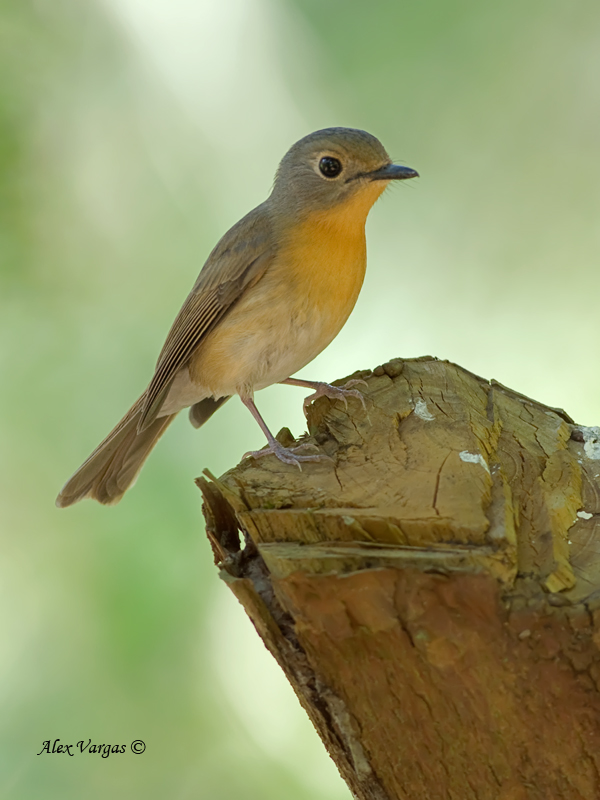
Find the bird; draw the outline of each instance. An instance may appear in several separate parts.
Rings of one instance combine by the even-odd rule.
[[[314,391],[304,402],[304,408],[319,395],[346,401],[349,396],[362,398],[354,380],[341,387],[291,377],[327,347],[343,327],[357,300],[366,270],[365,222],[370,209],[390,182],[419,177],[417,170],[393,163],[380,141],[365,130],[335,126],[310,133],[295,143],[280,161],[269,197],[235,224],[213,248],[169,332],[147,388],[122,419],[60,490],[55,505],[63,508],[88,497],[107,505],[116,504],[136,479],[149,453],[178,412],[188,407],[191,424],[198,429],[228,399],[237,394],[258,423],[267,439],[267,448],[245,454],[256,459],[271,454],[286,464],[301,466],[301,462],[319,460],[328,457],[285,447],[273,436],[254,403],[254,392],[277,383],[309,388]]]

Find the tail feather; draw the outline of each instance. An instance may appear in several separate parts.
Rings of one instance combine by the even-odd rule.
[[[172,420],[176,414],[156,418],[143,432],[138,432],[138,424],[140,420],[143,401],[143,396],[134,405],[126,415],[67,482],[57,497],[56,503],[57,507],[66,507],[87,497],[94,499],[103,504],[116,504],[127,490],[134,482],[149,453]]]
[[[219,407],[229,399],[228,395],[220,398],[207,397],[191,406],[189,412],[189,418],[191,423],[194,428],[200,428],[215,412]]]

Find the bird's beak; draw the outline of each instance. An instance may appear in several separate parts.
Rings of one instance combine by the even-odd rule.
[[[394,164],[389,164],[367,174],[370,180],[402,180],[419,177],[419,173],[415,170],[411,168]]]

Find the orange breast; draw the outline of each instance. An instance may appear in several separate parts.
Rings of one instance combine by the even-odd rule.
[[[334,210],[314,213],[289,228],[281,238],[275,261],[260,281],[246,292],[202,344],[190,362],[189,371],[192,382],[206,387],[208,393],[220,396],[236,393],[246,394],[290,377],[319,354],[339,332],[356,303],[364,277],[366,264],[365,218],[374,199],[361,197],[359,202],[349,203]]]
[[[327,327],[334,337],[346,320],[356,303],[364,278],[366,266],[366,246],[364,228],[342,233],[337,229],[321,223],[318,219],[310,219],[296,229],[293,243],[282,249],[281,256],[282,267],[288,273],[287,277],[291,286],[305,294],[307,303],[314,312],[328,320]]]
[[[364,279],[366,264],[365,222],[369,210],[384,187],[378,183],[366,188],[349,202],[329,210],[315,212],[293,228],[285,238],[281,250],[281,263],[289,271],[290,279],[301,285],[310,296],[313,307],[329,318],[333,338],[339,331],[354,307]]]

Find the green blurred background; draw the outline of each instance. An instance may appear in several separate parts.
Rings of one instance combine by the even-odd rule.
[[[600,228],[600,6],[596,0],[507,0],[497,3],[468,0],[82,0],[0,0],[0,517],[2,552],[0,563],[0,797],[54,800],[122,798],[278,798],[348,799],[348,793],[286,684],[213,567],[193,480],[206,466],[219,475],[264,440],[240,401],[230,402],[198,433],[182,414],[160,443],[135,487],[115,509],[87,502],[62,512],[53,507],[58,488],[144,389],[169,326],[215,240],[243,214],[266,197],[280,156],[294,141],[314,129],[331,125],[362,127],[379,136],[394,158],[419,170],[422,177],[385,194],[368,222],[369,271],[357,308],[341,335],[302,375],[330,380],[398,356],[437,355],[552,405],[563,406],[582,424],[600,423],[600,372],[597,367]],[[257,395],[269,425],[303,432],[302,390],[277,386]],[[144,755],[37,755],[46,739],[111,743],[147,742]]]

